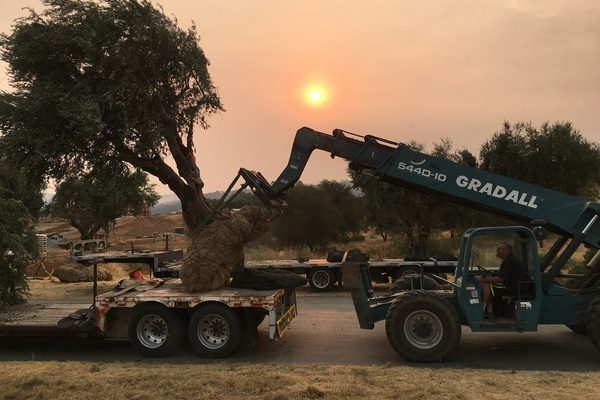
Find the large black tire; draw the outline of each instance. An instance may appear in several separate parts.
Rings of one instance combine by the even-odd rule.
[[[441,289],[441,285],[437,283],[435,279],[429,276],[425,275],[423,277],[423,287],[421,287],[421,282],[420,275],[407,275],[409,276],[402,277],[396,280],[392,285],[388,291],[388,294],[391,294],[404,291],[421,289],[426,290],[437,290]]]
[[[266,310],[262,308],[255,308],[250,310],[250,312],[253,324],[257,327],[262,323],[268,314],[267,310]]]
[[[327,267],[315,267],[310,269],[307,277],[309,282],[309,284],[313,291],[322,292],[329,291],[333,289],[336,281],[336,277],[334,271]]]
[[[422,290],[409,291],[400,296],[392,305],[388,311],[386,318],[386,332],[389,342],[399,355],[407,360],[425,362],[431,362],[443,360],[451,353],[460,340],[461,328],[457,313],[445,299],[435,294]]]
[[[183,337],[183,328],[180,317],[172,310],[161,304],[155,303],[139,304],[133,309],[128,326],[128,333],[130,342],[134,349],[139,352],[142,356],[151,357],[162,357],[170,355],[175,351],[180,344]]]
[[[211,304],[202,305],[193,313],[188,330],[188,336],[191,344],[197,353],[206,358],[220,358],[225,357],[234,351],[238,346],[241,340],[242,334],[242,324],[239,314],[224,304],[210,303]]]
[[[587,323],[587,333],[590,338],[596,349],[600,351],[600,295],[592,300],[588,308]]]
[[[587,335],[587,323],[585,322],[581,322],[583,323],[569,325],[571,324],[567,324],[565,325],[575,333],[581,335]]]

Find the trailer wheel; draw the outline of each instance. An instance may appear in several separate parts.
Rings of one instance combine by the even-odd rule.
[[[136,351],[142,355],[148,357],[163,357],[171,354],[176,350],[180,343],[183,335],[183,329],[181,321],[179,317],[175,312],[160,304],[152,303],[138,305],[132,311],[128,326],[128,333],[130,342]]]
[[[389,342],[399,355],[408,360],[427,362],[439,361],[447,357],[459,342],[461,333],[461,329],[457,313],[447,301],[438,295],[425,291],[420,290],[416,291],[409,291],[399,297],[392,305],[388,311],[386,318],[386,331]]]
[[[600,351],[600,295],[592,300],[588,308],[587,325],[587,333],[590,338],[596,349]]]
[[[397,273],[398,278],[403,277],[407,277],[405,276],[416,274],[420,274],[420,267],[417,265],[411,265],[407,266],[404,266],[399,269]]]
[[[334,272],[330,268],[326,267],[314,267],[309,271],[308,275],[308,279],[310,286],[314,291],[321,292],[328,291],[332,290],[335,284],[336,278]]]
[[[237,348],[240,342],[242,334],[242,324],[239,315],[233,310],[225,305],[216,303],[212,303],[201,306],[194,312],[190,321],[188,332],[189,339],[192,346],[201,356],[208,358],[221,358],[227,356]]]
[[[420,275],[407,275],[396,280],[392,285],[388,291],[388,294],[391,294],[403,291],[423,289],[426,290],[437,290],[441,289],[441,285],[433,278],[424,274],[423,279],[423,288],[421,285]]]
[[[588,323],[584,322],[583,323],[575,324],[567,324],[565,325],[575,333],[581,335],[587,335],[587,324]]]

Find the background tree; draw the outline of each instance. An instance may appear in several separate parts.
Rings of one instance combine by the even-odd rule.
[[[305,185],[300,182],[289,191],[287,200],[288,206],[286,210],[275,222],[273,226],[273,233],[280,245],[298,248],[305,245],[309,247],[312,251],[323,248],[329,243],[335,240],[342,220],[341,212],[336,206],[331,195],[325,195],[317,186]]]
[[[339,182],[324,181],[317,185],[306,185],[299,183],[289,191],[287,202],[288,206],[286,210],[273,224],[273,233],[279,245],[297,248],[304,246],[310,247],[310,251],[323,250],[331,243],[342,239],[350,233],[359,231],[364,217],[360,207],[361,199],[353,195],[349,186]]]
[[[16,200],[22,203],[31,217],[35,220],[39,217],[44,204],[43,191],[45,187],[43,180],[38,177],[32,176],[31,172],[24,169],[20,169],[12,164],[5,158],[0,158],[0,187],[4,192],[4,198],[8,198]]]
[[[346,235],[359,233],[363,227],[365,222],[365,206],[364,199],[353,192],[352,184],[330,180],[324,180],[319,183],[318,188],[325,196],[330,196],[336,207],[341,213],[341,220],[338,232],[338,239]]]
[[[111,170],[108,174],[105,168],[101,174],[91,173],[84,176],[71,175],[58,185],[55,195],[48,207],[54,216],[68,219],[70,224],[78,230],[82,240],[91,239],[101,229],[108,235],[111,226],[117,218],[130,212],[134,215],[140,215],[145,207],[150,207],[156,204],[159,198],[152,185],[149,184],[147,175],[139,170],[131,172],[126,169]]]
[[[494,134],[492,138],[483,144],[480,152],[481,168],[490,171],[577,196],[589,199],[597,199],[600,192],[600,149],[598,144],[588,141],[568,122],[544,123],[538,128],[534,127],[529,123],[520,122],[513,124],[505,122],[502,129]]]
[[[10,167],[5,160],[0,158],[0,304],[15,304],[23,301],[28,291],[28,287],[25,272],[26,265],[37,253],[37,241],[33,227],[36,219],[31,215],[38,216],[42,203],[42,185],[28,177],[24,172]]]
[[[184,220],[191,231],[210,213],[202,192],[203,184],[194,155],[194,129],[197,125],[207,128],[207,115],[223,109],[207,68],[209,63],[198,43],[198,36],[194,26],[185,31],[177,27],[176,22],[146,0],[42,0],[46,10],[39,14],[30,9],[29,15],[16,21],[12,33],[1,36],[2,59],[7,63],[14,91],[0,94],[0,128],[3,134],[0,143],[1,148],[17,165],[26,166],[42,176],[61,180],[73,169],[84,171],[101,170],[106,163],[125,162],[156,176],[181,199]],[[166,155],[172,155],[176,165],[176,171],[165,162]]]
[[[359,174],[349,169],[353,185],[363,191],[368,208],[368,223],[377,230],[386,241],[388,233],[402,234],[406,240],[406,256],[419,257],[428,257],[428,245],[432,232],[442,229],[449,229],[456,221],[457,209],[458,205],[450,203],[443,199],[406,188],[381,182],[377,179],[369,175]],[[456,152],[452,150],[452,142],[448,139],[443,139],[440,143],[435,144],[432,155],[444,158],[451,159],[456,162],[471,164],[475,159],[473,155],[466,150]],[[423,152],[423,145],[413,142],[408,145],[414,150]]]

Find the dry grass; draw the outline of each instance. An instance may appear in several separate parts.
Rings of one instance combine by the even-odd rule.
[[[260,365],[220,363],[216,364],[175,364],[146,361],[141,363],[41,362],[1,362],[0,399],[12,400],[21,399],[72,399],[76,398],[121,400],[150,399],[254,399],[277,400],[312,399],[465,399],[549,399],[600,398],[600,387],[597,383],[600,372],[523,372],[496,370],[452,370],[383,365],[368,367],[305,365]]]

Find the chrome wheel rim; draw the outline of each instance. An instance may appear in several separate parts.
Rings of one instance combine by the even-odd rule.
[[[139,342],[145,347],[154,349],[160,347],[166,340],[169,333],[167,323],[161,316],[154,314],[147,314],[138,321],[136,331]]]
[[[316,288],[323,289],[325,288],[329,285],[330,281],[330,277],[327,271],[321,270],[317,270],[319,271],[315,271],[312,277],[312,280]]]
[[[215,314],[210,314],[201,318],[197,326],[196,333],[201,344],[208,349],[218,349],[224,346],[228,342],[230,335],[230,328],[226,319],[219,315]]]
[[[443,335],[443,325],[437,315],[427,310],[418,310],[413,312],[405,319],[404,326],[404,333],[407,340],[414,347],[425,350],[434,348],[436,346],[441,342]]]

